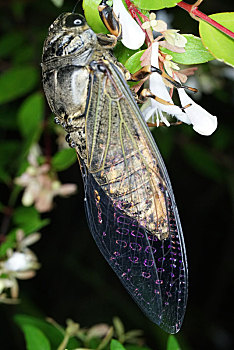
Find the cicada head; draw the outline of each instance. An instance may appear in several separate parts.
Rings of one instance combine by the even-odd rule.
[[[49,28],[49,34],[52,33],[57,33],[63,31],[69,32],[71,31],[77,34],[81,34],[84,31],[89,28],[85,19],[82,15],[74,13],[63,13],[58,17],[56,18]]]
[[[45,41],[44,45],[42,61],[45,62],[50,60],[56,58],[67,56],[73,56],[78,54],[88,49],[89,46],[93,46],[96,42],[96,35],[91,29],[88,25],[85,19],[82,15],[74,13],[63,13],[50,25],[47,39]]]

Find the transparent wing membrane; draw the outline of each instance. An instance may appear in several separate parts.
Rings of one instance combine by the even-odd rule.
[[[186,307],[187,297],[187,264],[181,226],[169,178],[163,161],[155,143],[143,120],[139,110],[122,76],[115,66],[107,66],[108,74],[95,72],[91,75],[89,97],[86,108],[86,134],[87,162],[81,161],[85,192],[85,204],[87,217],[90,230],[100,250],[125,287],[146,315],[154,322],[169,333],[175,333],[180,329]]]
[[[129,217],[113,203],[111,199],[101,188],[94,179],[93,175],[88,172],[86,167],[83,163],[81,167],[83,176],[85,192],[85,205],[86,213],[90,230],[100,250],[125,287],[142,310],[152,321],[169,333],[176,333],[180,328],[184,315],[187,298],[187,272],[184,263],[183,256],[184,252],[181,246],[178,232],[175,224],[175,220],[169,197],[168,200],[168,207],[171,229],[171,233],[168,239],[160,240],[139,224],[136,220]]]

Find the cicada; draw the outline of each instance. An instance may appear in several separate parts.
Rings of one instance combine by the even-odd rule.
[[[180,329],[186,309],[188,276],[185,246],[179,217],[169,177],[165,165],[149,129],[145,122],[134,97],[126,82],[127,72],[124,66],[117,61],[111,52],[118,39],[112,35],[96,34],[88,25],[82,15],[74,13],[64,13],[59,16],[49,28],[49,34],[44,43],[42,65],[44,91],[51,109],[55,116],[55,122],[61,125],[67,132],[67,140],[77,153],[84,183],[86,216],[90,230],[101,252],[130,294],[148,318],[169,333],[175,333]],[[113,17],[115,21],[109,22],[111,11],[108,7],[108,13],[102,21],[112,27],[118,24],[117,18]]]

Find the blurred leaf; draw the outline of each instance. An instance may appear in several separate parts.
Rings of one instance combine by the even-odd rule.
[[[18,159],[20,153],[21,147],[19,141],[13,140],[9,140],[4,142],[0,142],[0,178],[1,178],[3,182],[7,183],[10,179],[13,173],[14,174],[15,174],[17,163],[15,160]]]
[[[169,334],[167,345],[167,350],[181,350],[181,348],[178,343],[175,337],[176,336],[170,335]]]
[[[110,350],[126,350],[124,346],[118,341],[114,339],[112,339],[111,342],[110,346]]]
[[[32,62],[35,52],[34,47],[27,44],[28,45],[23,45],[15,50],[15,55],[14,53],[13,61],[14,65],[21,64],[29,63]]]
[[[214,27],[203,21],[199,21],[199,30],[202,41],[205,47],[218,59],[234,67],[234,54],[233,56],[234,48],[234,40]],[[234,32],[234,12],[230,12],[228,13],[221,13],[213,14],[208,17],[216,21],[228,29]]]
[[[134,0],[134,4],[140,9],[151,10],[157,10],[172,7],[173,7],[180,1],[172,0]]]
[[[133,344],[135,345],[131,344],[132,345],[127,344],[129,345],[125,345],[126,350],[152,350],[148,347],[144,346],[140,346]]]
[[[18,129],[18,126],[16,120],[17,109],[15,106],[1,105],[0,108],[0,129],[3,130],[11,130]]]
[[[31,143],[35,142],[38,140],[42,127],[42,122],[44,114],[44,98],[40,92],[37,92],[30,96],[25,99],[21,106],[19,110],[18,116],[18,123],[20,131],[22,136],[26,138],[30,136]]]
[[[11,179],[11,177],[9,173],[0,167],[0,182],[2,182],[6,184],[10,183]]]
[[[57,7],[62,7],[64,2],[64,0],[51,0],[52,3]]]
[[[13,160],[19,152],[20,146],[20,145],[19,141],[15,140],[8,140],[4,142],[2,140],[0,143],[0,167],[10,162],[12,162],[12,158]]]
[[[212,136],[212,141],[215,148],[219,150],[225,150],[232,147],[233,139],[233,132],[231,128],[225,127],[225,126],[221,124],[216,131]]]
[[[177,63],[182,64],[188,65],[193,64],[199,64],[207,62],[211,60],[214,60],[215,58],[204,46],[200,38],[190,34],[184,34],[186,35],[182,35],[187,39],[187,42],[185,46],[185,53],[179,53],[173,52],[167,49],[162,47],[160,48],[162,52],[169,54],[172,56],[172,60]]]
[[[57,349],[59,345],[62,341],[64,337],[64,334],[58,329],[46,321],[41,319],[26,315],[19,314],[14,316],[14,320],[21,328],[25,325],[29,325],[33,326],[37,328],[44,333],[50,342],[52,349]],[[80,342],[75,338],[73,336],[69,341],[66,348],[70,350],[76,348],[80,346]]]
[[[63,149],[55,154],[55,155],[52,159],[52,166],[56,171],[60,171],[64,170],[68,168],[74,163],[77,161],[77,157],[76,153],[74,149],[68,148],[70,149]]]
[[[5,237],[5,241],[2,242],[0,246],[0,258],[4,258],[8,249],[13,248],[15,247],[16,237],[16,228],[6,235],[8,236]]]
[[[0,41],[0,57],[3,58],[8,57],[12,54],[15,54],[15,50],[23,44],[24,38],[22,34],[22,33],[14,31],[15,32],[8,33],[4,35],[1,36]]]
[[[33,207],[27,207],[21,206],[17,208],[16,208],[13,214],[13,215],[12,219],[14,224],[19,228],[20,228],[24,231],[26,235],[28,234],[39,230],[45,226],[49,223],[49,219],[41,219],[41,218],[37,210]]]
[[[223,178],[223,172],[216,162],[215,159],[210,152],[205,149],[201,146],[194,144],[184,144],[183,147],[183,152],[187,160],[195,170],[208,177],[216,181],[221,181]]]
[[[118,317],[114,317],[113,319],[113,323],[114,327],[117,337],[119,340],[123,340],[124,333],[125,329],[124,331],[124,326],[122,322]]]
[[[38,81],[38,70],[33,67],[29,66],[23,67],[13,67],[1,74],[0,79],[0,104],[8,102],[18,98],[30,92],[36,85]]]
[[[31,325],[23,325],[21,328],[24,333],[26,344],[26,349],[29,350],[49,350],[51,349],[50,344],[48,340],[44,334],[37,328]]]

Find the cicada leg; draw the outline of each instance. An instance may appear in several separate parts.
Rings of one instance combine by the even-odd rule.
[[[107,4],[107,0],[102,0],[98,7],[99,14],[102,21],[111,34],[117,38],[117,40],[121,40],[122,36],[122,28],[120,23],[117,17],[114,13],[112,7],[111,7]]]
[[[129,81],[138,81],[142,80],[146,78],[151,74],[155,72],[161,75],[163,79],[164,79],[172,84],[174,87],[179,88],[183,88],[195,93],[198,90],[195,88],[193,88],[176,81],[171,77],[160,69],[153,66],[148,65],[143,67],[139,70],[133,74],[130,74]]]

